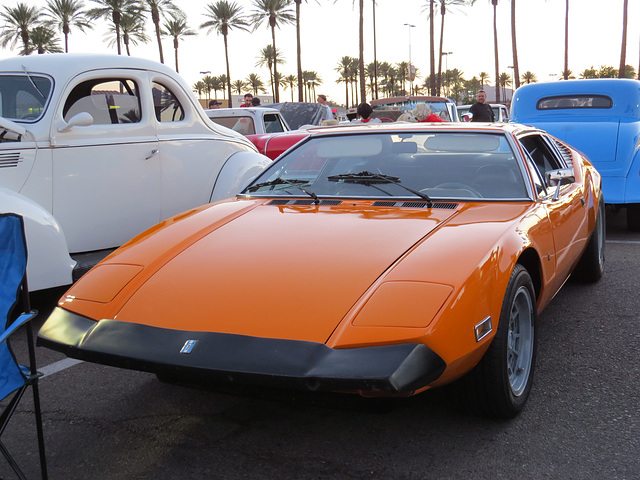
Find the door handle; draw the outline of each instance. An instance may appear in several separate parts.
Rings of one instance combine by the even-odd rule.
[[[145,160],[149,160],[150,159],[159,153],[159,149],[155,148],[150,152],[150,153],[145,159]]]

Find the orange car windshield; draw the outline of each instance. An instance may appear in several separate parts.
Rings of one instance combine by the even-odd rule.
[[[435,199],[501,199],[522,200],[528,198],[521,167],[507,139],[502,133],[424,132],[403,132],[365,133],[311,137],[265,170],[243,193],[252,196],[301,196],[302,189],[320,197],[376,198],[424,196]]]

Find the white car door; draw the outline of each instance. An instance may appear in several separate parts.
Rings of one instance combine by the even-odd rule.
[[[52,162],[52,212],[64,229],[71,252],[82,252],[116,247],[160,221],[161,196],[159,150],[153,119],[153,104],[146,71],[132,70],[99,70],[81,75],[66,87],[56,111],[51,133],[53,155]]]

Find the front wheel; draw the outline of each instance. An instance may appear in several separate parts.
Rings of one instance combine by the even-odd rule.
[[[456,394],[463,396],[458,398],[465,407],[475,413],[487,416],[506,418],[514,418],[523,408],[529,395],[533,379],[536,346],[535,337],[535,327],[537,316],[535,292],[531,278],[526,269],[517,264],[512,273],[505,295],[495,336],[487,351],[477,366],[468,374],[460,380],[460,384]]]

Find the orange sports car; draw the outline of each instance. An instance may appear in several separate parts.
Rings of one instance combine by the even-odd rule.
[[[536,319],[570,275],[584,281],[598,281],[604,269],[605,214],[600,175],[579,152],[540,130],[522,125],[440,124],[394,124],[316,129],[272,164],[233,199],[196,208],[161,223],[125,244],[79,280],[64,296],[39,333],[39,343],[79,359],[156,373],[159,377],[215,385],[226,384],[359,393],[365,396],[407,396],[456,381],[451,390],[474,411],[492,416],[513,417],[523,408],[532,386],[536,347]]]

